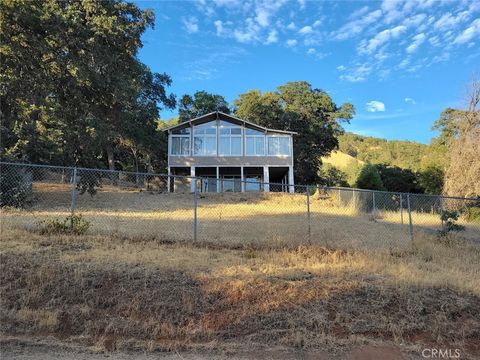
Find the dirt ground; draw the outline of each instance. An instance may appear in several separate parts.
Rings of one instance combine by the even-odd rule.
[[[295,351],[287,349],[259,349],[239,350],[234,352],[222,351],[189,351],[155,352],[151,353],[145,352],[113,352],[109,353],[90,351],[74,346],[57,343],[53,340],[49,341],[42,340],[32,341],[27,341],[15,339],[6,339],[0,342],[0,352],[2,360],[48,360],[52,359],[65,360],[102,360],[106,359],[131,360],[175,360],[179,359],[190,360],[196,359],[203,360],[222,360],[226,359],[237,360],[257,359],[272,360],[281,359],[292,360],[296,359],[307,360],[405,360],[413,360],[422,359],[420,353],[403,351],[393,345],[362,346],[336,354],[319,350],[311,351]]]

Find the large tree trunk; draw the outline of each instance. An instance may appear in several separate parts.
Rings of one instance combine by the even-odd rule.
[[[109,170],[115,170],[115,164],[113,148],[109,146],[107,149],[107,158]],[[112,183],[112,185],[117,185],[118,175],[116,172],[113,172],[109,174],[110,179]]]
[[[113,149],[112,147],[108,147],[107,150],[107,154],[108,166],[109,170],[115,170],[115,166],[114,155]]]

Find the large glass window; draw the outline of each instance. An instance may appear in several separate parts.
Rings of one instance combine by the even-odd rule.
[[[188,156],[190,153],[190,137],[188,136],[177,136],[173,135],[171,138],[171,155],[179,155]]]
[[[219,155],[223,156],[227,156],[242,155],[242,127],[226,122],[221,121],[219,128]]]
[[[246,134],[245,138],[246,146],[246,156],[261,156],[265,155],[265,137],[263,133],[259,131],[251,129],[246,129]]]
[[[181,155],[186,156],[190,155],[190,136],[191,128],[187,127],[182,129],[176,130],[173,131],[171,137],[170,151],[170,155]]]
[[[290,137],[286,136],[268,136],[268,155],[279,156],[290,156]]]
[[[215,122],[208,123],[197,126],[194,127],[194,155],[216,155],[216,126]]]

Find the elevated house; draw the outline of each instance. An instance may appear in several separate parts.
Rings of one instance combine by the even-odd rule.
[[[197,191],[204,192],[280,191],[288,191],[293,192],[294,178],[293,173],[293,138],[294,132],[266,128],[234,116],[216,111],[163,130],[168,133],[168,175],[179,175],[195,177],[196,181]],[[195,182],[169,181],[168,187],[169,191],[177,191],[182,186],[190,186],[190,191],[195,191]],[[268,183],[280,184],[269,186]]]

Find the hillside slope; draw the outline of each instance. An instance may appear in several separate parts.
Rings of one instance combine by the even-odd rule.
[[[416,171],[423,169],[429,166],[437,166],[444,168],[447,163],[447,151],[446,147],[433,140],[431,144],[423,144],[411,141],[389,140],[379,138],[363,136],[351,133],[346,133],[339,137],[339,151],[324,159],[324,162],[329,163],[341,169],[345,169],[345,164],[352,164],[352,159],[361,162],[369,162],[375,164],[386,164]]]

